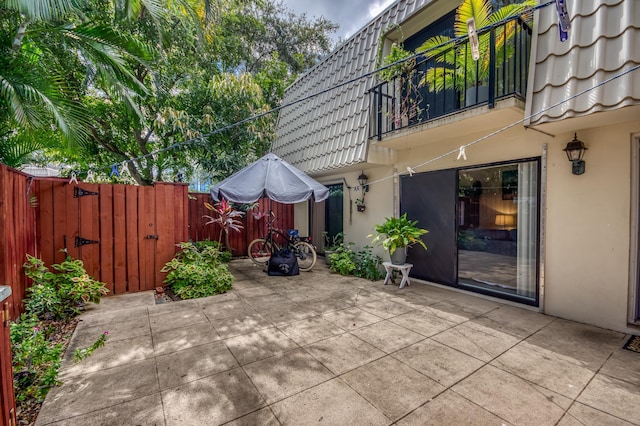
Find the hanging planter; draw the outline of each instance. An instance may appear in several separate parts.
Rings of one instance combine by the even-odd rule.
[[[364,203],[364,198],[358,199],[356,199],[355,202],[357,209],[358,212],[363,212],[366,210],[366,206]]]

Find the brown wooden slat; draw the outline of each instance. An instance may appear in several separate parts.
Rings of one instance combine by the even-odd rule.
[[[40,231],[38,235],[39,245],[42,260],[48,265],[52,264],[54,260],[55,245],[54,238],[54,225],[53,202],[53,181],[37,180],[37,191],[36,195],[39,208],[38,221]]]
[[[128,251],[126,235],[126,218],[125,185],[113,185],[113,240],[114,290],[114,294],[121,294],[127,292],[127,265]]]
[[[113,199],[113,185],[99,184],[99,208],[100,254],[100,280],[105,283],[111,294],[113,294],[115,289],[114,282],[114,222]]]
[[[75,238],[80,236],[80,198],[73,198],[73,191],[74,185],[67,182],[69,181],[63,181],[61,184],[62,197],[58,198],[56,194],[57,205],[62,201],[66,207],[66,217],[63,221],[64,236],[66,234],[67,254],[75,259],[81,259],[80,248],[75,246]],[[62,255],[60,261],[64,260],[64,255]]]
[[[133,186],[125,186],[125,206],[127,261],[127,292],[136,292],[140,290],[139,259],[138,250],[139,246],[138,235],[138,188]]]
[[[174,227],[175,219],[175,209],[166,207],[172,206],[173,187],[169,184],[156,183],[154,187],[156,191],[155,208],[156,232],[158,236],[157,245],[155,270],[156,272],[155,286],[162,286],[167,273],[159,272],[165,264],[172,259],[175,253],[175,231]]]
[[[79,229],[78,234],[82,238],[93,241],[100,241],[99,222],[99,196],[93,195],[88,195],[74,199],[78,204],[78,225]],[[86,270],[89,275],[100,280],[99,255],[100,257],[100,242],[97,244],[86,244],[78,248],[79,255],[83,262]],[[80,183],[77,187],[90,192],[99,192],[99,185],[95,184]],[[73,191],[73,185],[70,185]]]
[[[153,236],[157,235],[155,220],[155,191],[154,187],[139,187],[138,220],[138,235],[140,247],[139,252],[140,276],[140,290],[149,290],[155,288],[155,261],[157,240]]]

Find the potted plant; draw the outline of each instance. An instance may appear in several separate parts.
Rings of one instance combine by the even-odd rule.
[[[407,248],[415,244],[420,244],[426,251],[427,247],[420,237],[428,232],[427,230],[417,227],[417,221],[408,220],[406,213],[397,218],[388,216],[382,224],[375,225],[376,234],[370,234],[369,236],[374,244],[381,244],[389,253],[391,258],[391,262],[395,264],[404,264],[406,260],[406,254]]]
[[[467,20],[474,17],[476,29],[480,29],[497,23],[511,17],[521,15],[535,5],[535,0],[525,0],[520,3],[506,5],[493,12],[491,0],[463,0],[457,9],[454,27],[454,38],[443,36],[435,36],[425,41],[416,51],[425,53],[426,59],[435,59],[437,63],[435,67],[428,68],[419,85],[427,84],[430,91],[440,92],[445,89],[454,88],[465,95],[465,104],[469,106],[488,99],[488,81],[491,63],[489,52],[490,32],[485,32],[478,35],[480,57],[476,64],[472,57],[472,51],[470,47],[462,44],[456,49],[455,54],[451,54],[451,49],[459,38],[468,36]],[[496,52],[505,52],[496,55],[494,66],[498,67],[513,56],[514,50],[507,41],[515,34],[516,23],[511,21],[506,24],[496,28],[495,47]]]
[[[402,42],[396,43],[392,43],[388,54],[382,58],[380,49],[378,53],[378,67],[389,67],[379,71],[378,78],[393,86],[392,92],[399,96],[392,111],[388,112],[395,126],[400,127],[407,125],[410,119],[417,117],[421,114],[420,102],[421,98],[416,75],[416,58],[408,59],[416,54],[405,49]],[[383,45],[384,33],[379,44]],[[401,27],[397,27],[401,32]]]
[[[326,263],[330,266],[331,264],[330,255],[334,253],[339,249],[344,246],[344,233],[340,232],[333,236],[334,237],[329,237],[329,233],[326,231],[323,232],[324,241],[324,245],[323,252],[325,256]]]
[[[364,198],[359,198],[355,200],[355,202],[357,209],[358,212],[364,212],[366,208],[365,202]]]

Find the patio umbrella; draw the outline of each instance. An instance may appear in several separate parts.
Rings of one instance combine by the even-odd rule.
[[[312,197],[317,202],[327,199],[329,194],[329,189],[306,174],[283,160],[273,153],[269,153],[212,187],[211,194],[215,201],[219,201],[223,198],[236,203],[251,203],[265,197],[281,203],[292,204],[305,201]]]

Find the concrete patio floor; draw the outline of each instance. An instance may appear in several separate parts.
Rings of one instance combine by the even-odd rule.
[[[232,292],[202,299],[155,305],[152,292],[109,297],[82,315],[61,370],[62,385],[49,392],[36,425],[314,425],[614,425],[640,424],[640,354],[621,349],[626,335],[553,317],[413,280],[412,286],[403,288],[330,273],[321,260],[313,271],[294,277],[270,277],[244,259],[229,264],[236,279]],[[72,363],[73,350],[89,346],[104,331],[110,332],[107,344],[81,363]]]

